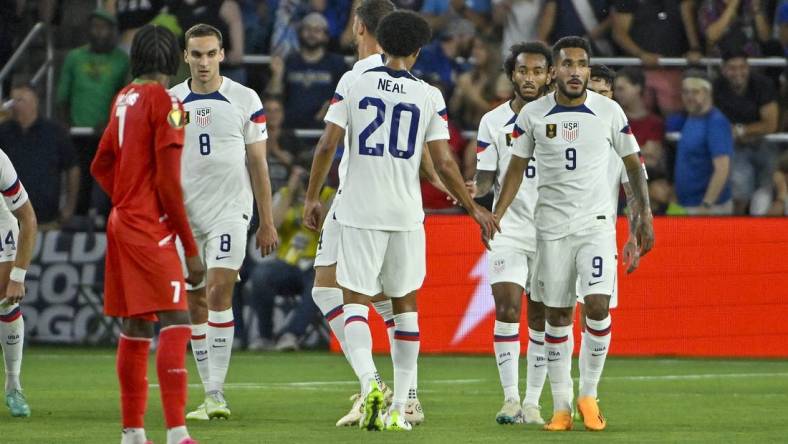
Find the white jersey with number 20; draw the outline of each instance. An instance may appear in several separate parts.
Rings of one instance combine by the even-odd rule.
[[[449,139],[447,115],[443,98],[437,89],[416,78],[407,71],[398,71],[382,66],[367,70],[348,88],[346,97],[337,91],[325,120],[347,129],[349,145],[346,149],[347,171],[341,191],[342,197],[335,211],[335,217],[342,225],[365,229],[391,231],[407,231],[419,229],[424,220],[419,179],[419,170],[423,148],[426,142]]]

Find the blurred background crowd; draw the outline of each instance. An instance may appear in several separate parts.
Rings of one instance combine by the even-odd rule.
[[[309,303],[311,261],[318,239],[300,225],[300,208],[314,145],[336,83],[354,61],[351,0],[0,0],[0,147],[9,155],[28,191],[43,230],[101,230],[110,204],[95,184],[88,171],[114,95],[129,79],[128,49],[135,31],[150,21],[169,27],[178,35],[196,23],[208,23],[223,31],[226,56],[221,73],[256,90],[264,101],[269,132],[268,153],[282,244],[275,258],[257,262],[248,269],[253,304],[262,315],[255,329],[258,347],[295,348],[302,342],[306,331],[320,316]],[[567,35],[582,35],[592,43],[595,65],[602,61],[611,69],[598,71],[626,113],[642,149],[649,176],[653,210],[656,215],[684,215],[687,207],[697,207],[710,183],[724,183],[713,214],[785,216],[788,210],[788,70],[784,62],[788,49],[788,0],[392,0],[400,8],[420,11],[432,24],[434,40],[422,52],[412,73],[441,89],[449,106],[451,146],[467,180],[475,173],[475,131],[483,114],[512,97],[511,81],[502,73],[502,56],[515,42],[537,40],[550,44]],[[272,333],[273,300],[281,294],[303,295],[304,307],[292,311],[280,330]],[[423,183],[424,209],[437,213],[459,212],[438,189]],[[40,35],[25,39],[37,23],[42,23]],[[700,83],[683,81],[689,68]]]

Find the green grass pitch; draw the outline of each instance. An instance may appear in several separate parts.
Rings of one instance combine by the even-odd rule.
[[[493,357],[489,356],[423,356],[420,360],[420,395],[427,421],[411,433],[364,432],[354,428],[336,428],[333,423],[351,407],[348,399],[358,387],[342,355],[313,352],[284,354],[235,352],[231,365],[226,395],[234,414],[231,420],[189,423],[191,434],[202,443],[425,443],[460,443],[530,441],[551,442],[617,442],[628,443],[705,442],[714,443],[747,442],[759,443],[788,442],[788,409],[788,361],[764,360],[638,359],[609,359],[600,389],[601,406],[608,419],[608,429],[601,433],[585,432],[580,423],[569,433],[547,433],[534,426],[500,426],[493,419],[503,400]],[[0,411],[0,443],[118,443],[120,435],[118,390],[114,369],[114,349],[29,347],[26,351],[22,379],[34,415],[28,419],[11,419],[6,410]],[[166,444],[155,372],[151,355],[149,411],[146,417],[148,437],[156,443]],[[191,389],[188,407],[198,405],[202,394],[191,356],[189,360]],[[376,356],[376,362],[385,380],[391,382],[392,374],[389,357]],[[549,382],[543,395],[543,416],[550,416]],[[521,388],[524,384],[524,356],[521,360]]]

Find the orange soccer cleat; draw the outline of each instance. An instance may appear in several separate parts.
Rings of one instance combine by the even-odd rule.
[[[605,429],[606,425],[606,421],[599,408],[597,400],[593,397],[587,396],[578,398],[577,407],[583,420],[586,430],[591,431],[601,431]]]
[[[562,410],[560,411],[555,411],[552,418],[548,423],[544,425],[544,430],[549,431],[571,431],[573,427],[572,413],[570,411]]]

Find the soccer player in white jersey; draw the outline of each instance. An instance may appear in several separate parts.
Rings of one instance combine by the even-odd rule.
[[[182,101],[188,117],[182,161],[182,182],[188,218],[207,270],[204,284],[187,288],[192,328],[191,346],[206,395],[205,400],[198,408],[187,415],[187,419],[229,418],[231,412],[224,397],[223,386],[229,365],[234,335],[232,300],[233,289],[246,252],[247,234],[254,199],[259,214],[260,226],[256,234],[256,243],[264,256],[275,249],[278,239],[271,212],[271,190],[266,161],[266,134],[265,116],[260,99],[254,91],[220,75],[218,66],[224,57],[221,33],[211,25],[197,24],[185,33],[185,59],[192,77],[172,88],[172,92]]]
[[[613,288],[616,263],[615,229],[610,188],[610,156],[620,156],[623,160],[634,196],[639,219],[635,230],[641,256],[650,251],[654,244],[653,222],[649,204],[646,178],[639,159],[639,150],[623,111],[617,103],[586,89],[589,78],[590,47],[584,39],[572,36],[560,39],[553,47],[555,91],[526,105],[518,116],[513,132],[514,142],[511,159],[495,209],[496,216],[501,218],[514,199],[530,161],[534,157],[539,172],[537,204],[535,210],[537,245],[532,298],[545,304],[545,348],[554,406],[553,418],[544,427],[549,431],[572,430],[573,384],[571,377],[571,356],[573,348],[572,325],[576,280],[581,279],[580,295],[584,297],[588,327],[600,333],[597,339],[609,341],[610,326],[609,303]],[[603,430],[606,424],[594,397],[578,397],[578,406],[587,430]],[[605,350],[590,357],[603,362],[607,354]]]
[[[500,424],[522,423],[543,424],[538,403],[546,375],[544,355],[544,309],[541,303],[535,302],[529,296],[527,309],[529,330],[527,385],[525,400],[521,407],[518,378],[520,347],[519,332],[522,296],[525,290],[530,291],[528,284],[536,249],[536,241],[533,214],[536,198],[536,165],[531,165],[525,174],[525,178],[506,216],[500,220],[502,231],[490,244],[488,259],[488,272],[496,308],[496,317],[493,339],[497,366],[504,395],[504,403],[495,420]],[[525,104],[537,99],[545,94],[549,85],[552,56],[549,48],[538,42],[513,44],[504,63],[504,70],[514,87],[515,97],[485,114],[481,119],[477,139],[477,170],[475,178],[477,195],[485,195],[494,187],[497,200],[511,154],[512,132],[517,115]]]
[[[410,430],[411,426],[403,416],[411,379],[415,370],[419,345],[419,334],[415,295],[426,274],[425,243],[419,177],[422,150],[426,142],[441,179],[481,226],[486,236],[492,236],[498,228],[493,216],[474,202],[466,190],[457,166],[449,154],[445,104],[438,90],[417,79],[408,71],[418,56],[421,47],[429,41],[430,29],[425,20],[413,12],[396,11],[386,16],[377,29],[378,40],[386,56],[386,65],[365,71],[349,88],[347,96],[335,97],[342,106],[332,106],[326,117],[327,127],[317,147],[303,219],[309,228],[318,226],[322,210],[317,196],[329,169],[336,147],[347,129],[349,133],[348,168],[342,188],[343,195],[333,213],[341,227],[337,267],[337,281],[344,290],[345,341],[362,389],[365,414],[359,425],[366,430]],[[383,412],[383,395],[374,376],[376,371],[371,352],[371,337],[367,320],[369,299],[382,292],[392,298],[396,329],[393,342],[394,380],[394,399],[388,412]]]
[[[10,160],[4,152],[0,150],[0,189],[4,198],[0,206],[0,338],[4,360],[5,376],[5,403],[13,417],[30,417],[31,411],[23,394],[20,379],[25,329],[20,304],[25,294],[25,275],[32,259],[37,231],[37,222],[34,210]]]
[[[333,216],[334,210],[342,196],[341,191],[335,197],[323,221],[315,263],[315,284],[312,291],[313,298],[337,338],[342,350],[352,368],[352,362],[348,354],[344,336],[343,301],[342,291],[336,283],[336,267],[340,229],[340,225]],[[359,60],[354,64],[353,68],[342,76],[337,87],[337,93],[342,97],[349,95],[347,89],[368,69],[383,66],[384,58],[376,37],[376,29],[382,18],[395,10],[395,5],[388,0],[363,0],[357,6],[354,13],[353,30]],[[417,395],[417,372],[414,372],[406,406],[404,410],[405,419],[412,424],[420,424],[424,419],[424,413]],[[394,325],[392,304],[389,298],[381,294],[372,298],[372,305],[385,322],[390,344],[393,345]],[[353,404],[349,412],[337,421],[336,426],[356,425],[363,417],[363,399],[359,393],[351,397]],[[425,149],[422,160],[423,173],[435,186],[442,185],[436,182],[435,173],[431,166],[431,158]],[[347,168],[348,156],[343,154],[339,167],[340,191]],[[388,401],[392,394],[390,390],[383,382],[379,381]],[[345,148],[350,146],[346,133]],[[343,106],[335,101],[331,106]]]

